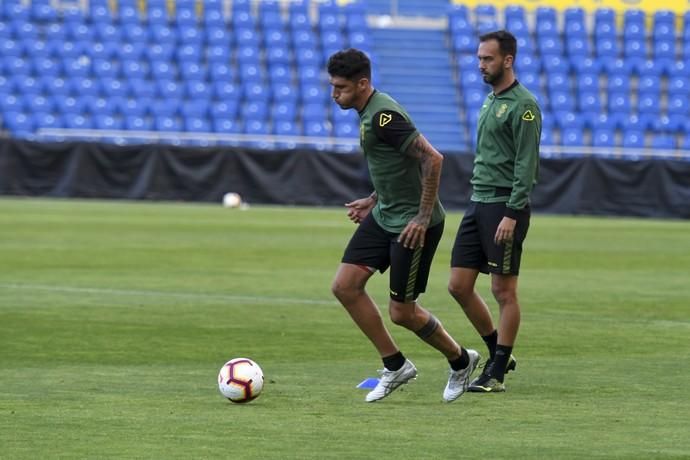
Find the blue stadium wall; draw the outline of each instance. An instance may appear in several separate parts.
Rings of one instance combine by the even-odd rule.
[[[268,151],[219,147],[199,148],[159,145],[120,146],[85,142],[40,143],[2,138],[0,142],[0,194],[14,196],[220,202],[222,195],[230,191],[239,193],[251,204],[266,204],[341,206],[344,202],[371,193],[365,159],[359,154],[338,154],[308,150]],[[630,160],[580,156],[576,158],[543,158],[540,163],[540,181],[533,194],[532,207],[537,212],[564,214],[618,215],[690,219],[690,162],[671,159]],[[450,209],[462,209],[468,204],[473,156],[468,154],[445,156],[440,194],[443,204]]]

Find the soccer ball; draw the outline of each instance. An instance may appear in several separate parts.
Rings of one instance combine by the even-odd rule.
[[[238,193],[234,193],[226,193],[223,197],[223,206],[227,208],[237,208],[241,207],[242,203],[241,197]]]
[[[251,401],[259,396],[262,390],[264,382],[263,372],[257,363],[247,358],[235,358],[225,363],[220,370],[218,376],[218,381],[219,389],[222,395],[234,403],[245,403]]]

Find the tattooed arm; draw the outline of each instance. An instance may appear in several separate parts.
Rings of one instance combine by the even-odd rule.
[[[422,192],[418,214],[412,219],[401,233],[398,240],[406,247],[414,249],[418,246],[423,246],[425,234],[428,227],[437,198],[438,194],[443,157],[427,140],[421,133],[409,146],[406,153],[411,156],[419,159],[421,164],[422,178]]]

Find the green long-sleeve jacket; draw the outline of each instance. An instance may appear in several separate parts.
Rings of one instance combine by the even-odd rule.
[[[534,96],[524,87],[517,82],[499,94],[489,93],[483,104],[478,121],[476,154],[471,182],[473,187],[472,201],[492,203],[499,202],[506,202],[506,216],[514,218],[517,212],[529,204],[529,196],[538,177],[539,144],[541,133],[541,112]]]

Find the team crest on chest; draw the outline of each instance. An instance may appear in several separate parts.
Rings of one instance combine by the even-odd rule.
[[[508,105],[504,103],[498,108],[496,112],[496,116],[497,118],[501,118],[506,112],[508,108]]]

